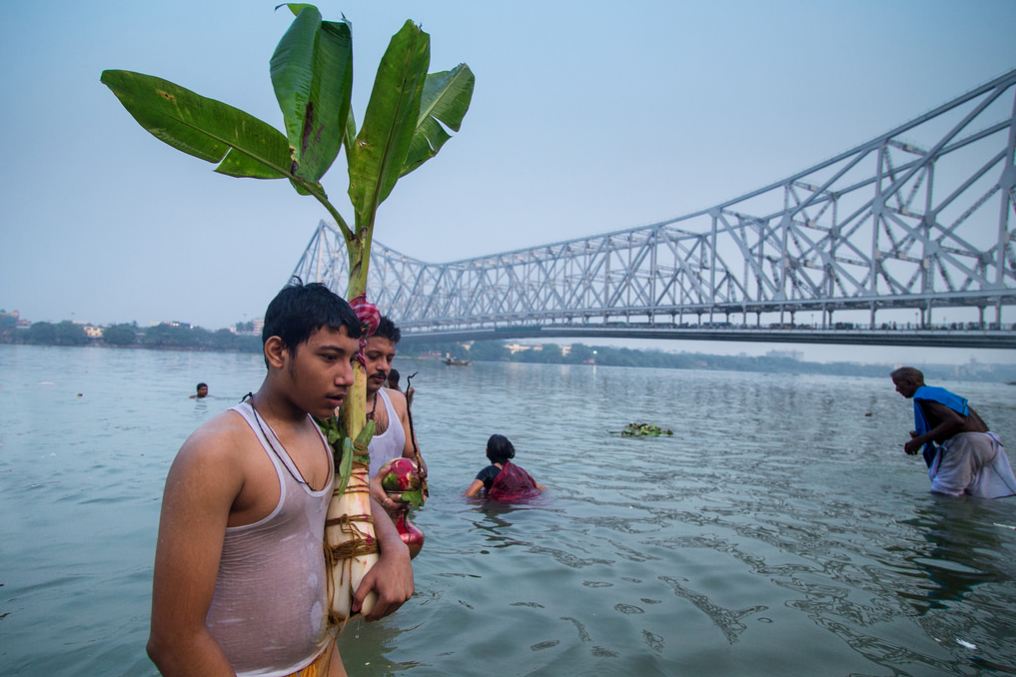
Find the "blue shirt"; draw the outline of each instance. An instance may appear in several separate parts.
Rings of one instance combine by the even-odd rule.
[[[964,417],[969,416],[969,407],[966,399],[944,388],[922,385],[913,394],[914,406],[915,428],[918,437],[930,431],[930,426],[920,405],[921,401],[935,402],[946,406]],[[934,441],[930,441],[923,446],[922,455],[928,467],[932,464],[937,450]]]

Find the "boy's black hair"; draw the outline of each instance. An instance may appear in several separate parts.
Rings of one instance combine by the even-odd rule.
[[[488,440],[486,448],[486,455],[492,464],[497,463],[503,463],[515,456],[515,450],[513,444],[505,436],[498,434],[494,434]]]
[[[314,331],[322,327],[337,329],[345,326],[350,338],[359,338],[361,334],[360,321],[348,303],[321,283],[304,284],[299,277],[294,276],[288,284],[270,302],[265,314],[262,340],[263,346],[271,336],[278,336],[286,347],[294,354],[302,343],[306,342]]]
[[[196,391],[199,390],[203,387],[207,389],[208,385],[203,382],[201,382],[196,385]]]
[[[372,335],[388,339],[394,344],[397,344],[401,338],[401,331],[388,316],[381,316],[377,331]]]

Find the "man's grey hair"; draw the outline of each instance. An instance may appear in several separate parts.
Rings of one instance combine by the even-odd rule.
[[[905,381],[922,386],[924,382],[924,376],[922,372],[914,367],[905,366],[896,369],[891,373],[891,377],[894,381],[897,380]]]

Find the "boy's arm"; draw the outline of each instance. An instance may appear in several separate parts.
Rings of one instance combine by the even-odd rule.
[[[380,551],[379,559],[366,575],[355,592],[352,607],[353,612],[359,611],[364,599],[371,590],[377,591],[377,599],[371,612],[363,617],[369,621],[377,620],[396,611],[414,592],[413,574],[408,548],[402,540],[389,516],[379,503],[372,498],[371,505],[373,524]]]
[[[215,587],[225,530],[231,506],[243,485],[239,469],[230,466],[228,455],[216,446],[215,435],[198,431],[184,445],[169,471],[163,500],[154,569],[151,628],[147,649],[150,657],[163,675],[234,675],[233,671],[221,649],[206,629],[205,620]]]

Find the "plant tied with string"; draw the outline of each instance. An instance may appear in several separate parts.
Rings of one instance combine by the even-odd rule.
[[[293,3],[285,5],[296,16],[275,49],[270,62],[271,81],[283,115],[283,131],[235,107],[201,95],[159,77],[125,70],[105,70],[100,77],[138,123],[155,137],[185,153],[216,164],[215,171],[235,178],[287,179],[299,195],[315,198],[333,219],[345,241],[349,263],[346,299],[365,296],[373,232],[379,206],[391,193],[398,180],[434,156],[459,128],[471,101],[475,78],[465,63],[446,71],[429,73],[430,36],[409,20],[391,39],[379,65],[361,126],[356,127],[351,102],[353,75],[351,24],[345,19],[327,22],[313,4]],[[372,524],[365,459],[373,427],[366,422],[366,374],[357,363],[353,385],[338,416],[321,424],[336,454],[338,479],[328,513],[325,538],[330,570],[331,622],[340,626],[349,618],[352,594],[377,557]],[[344,148],[348,173],[348,195],[353,216],[352,226],[330,201],[321,180]],[[368,596],[361,609],[366,614],[374,601]]]

